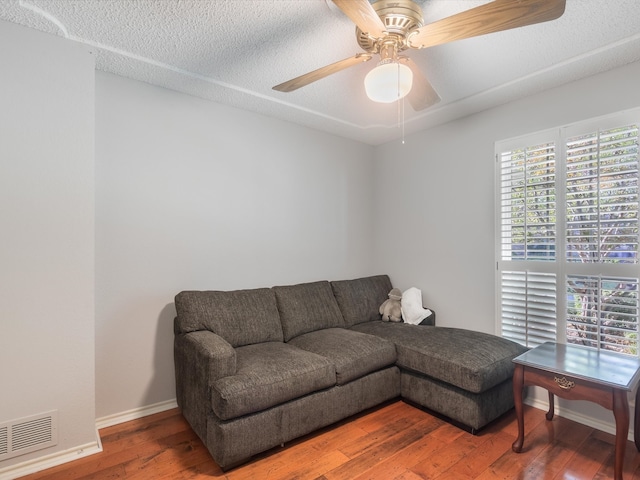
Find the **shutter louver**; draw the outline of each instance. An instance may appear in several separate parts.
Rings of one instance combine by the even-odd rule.
[[[501,205],[501,260],[555,260],[556,223],[555,186],[555,146],[551,142],[531,147],[502,153],[500,163]]]
[[[638,300],[638,278],[619,278],[596,276],[568,275],[567,280],[567,342],[598,349],[604,349],[617,352],[636,355],[638,340],[637,336],[639,307]]]
[[[501,310],[502,336],[508,338],[528,347],[534,347],[548,341],[556,341],[556,274],[551,274],[528,272],[503,271],[501,277]]]
[[[567,140],[566,179],[566,254],[568,262],[595,263],[637,263],[638,239],[638,126],[628,126],[611,130],[573,137]]]

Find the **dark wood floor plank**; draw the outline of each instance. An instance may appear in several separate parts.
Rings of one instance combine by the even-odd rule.
[[[433,424],[431,419],[426,419],[421,422],[411,425],[400,431],[384,437],[380,436],[376,437],[376,442],[368,445],[360,451],[357,455],[351,454],[349,461],[339,467],[324,474],[327,480],[351,480],[364,473],[375,468],[382,460],[391,456],[410,445],[416,443],[424,438],[424,431],[429,428]]]
[[[441,440],[433,436],[433,433],[436,429],[443,428],[444,422],[434,417],[431,421],[425,422],[423,420],[421,430],[422,438],[415,442],[401,449],[395,454],[384,459],[373,468],[366,471],[352,480],[371,480],[375,479],[386,480],[395,478],[399,476],[408,476],[410,471],[409,467],[421,462],[432,455],[435,448],[441,444]]]
[[[465,479],[471,479],[475,478],[499,458],[507,451],[509,451],[516,437],[502,432],[497,432],[491,435],[480,435],[479,438],[483,440],[473,451],[469,453],[463,461],[458,462],[447,471],[447,477]]]
[[[556,477],[557,479],[572,478],[613,478],[613,445],[605,442],[593,435],[589,435],[579,450],[575,452],[572,458],[567,464],[563,472],[559,472]],[[605,476],[598,476],[598,472],[604,468],[606,472]]]
[[[384,409],[375,409],[367,415],[359,415],[350,423],[370,433],[378,430],[400,419],[407,418],[409,413],[414,414],[419,413],[405,407],[409,406],[401,402],[394,402],[385,406]]]
[[[424,478],[435,478],[450,469],[478,447],[481,439],[464,431],[464,433],[456,436],[453,440],[446,442],[440,442],[433,450],[431,455],[421,462],[412,466],[410,470]]]
[[[427,417],[423,412],[418,409],[409,406],[404,411],[404,415],[391,415],[385,421],[378,424],[376,429],[371,429],[368,424],[365,429],[370,433],[340,448],[340,451],[351,458],[359,456],[367,450],[376,446],[382,441],[392,436],[411,428],[417,423],[423,421],[431,424],[432,418]],[[426,429],[429,426],[425,425]]]

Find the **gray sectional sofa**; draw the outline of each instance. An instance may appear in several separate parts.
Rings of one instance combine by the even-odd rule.
[[[174,349],[177,401],[184,416],[222,469],[227,470],[249,460],[252,456],[394,398],[400,397],[477,430],[512,408],[512,359],[525,351],[524,347],[500,337],[469,330],[399,323],[381,322],[378,310],[392,288],[389,276],[382,275],[352,280],[315,282],[296,285],[234,291],[183,291],[176,296],[175,342]]]

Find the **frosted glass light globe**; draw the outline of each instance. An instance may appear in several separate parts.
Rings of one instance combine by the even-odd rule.
[[[394,62],[388,62],[379,64],[367,74],[364,81],[366,94],[372,101],[383,103],[390,103],[399,100],[408,94],[411,90],[413,77],[411,69],[406,65]]]

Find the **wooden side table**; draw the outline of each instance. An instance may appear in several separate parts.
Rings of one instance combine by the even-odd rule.
[[[518,437],[511,447],[516,454],[522,451],[524,437],[523,388],[528,385],[542,387],[548,390],[549,398],[549,409],[545,418],[550,421],[554,415],[554,395],[570,400],[585,400],[597,403],[605,408],[613,411],[616,425],[614,479],[622,480],[624,455],[629,426],[629,407],[627,393],[636,388],[640,375],[640,359],[621,355],[606,351],[597,351],[576,346],[547,342],[513,359],[515,366],[513,381],[514,400],[518,426]],[[636,447],[640,452],[640,389],[636,390],[634,437]]]

